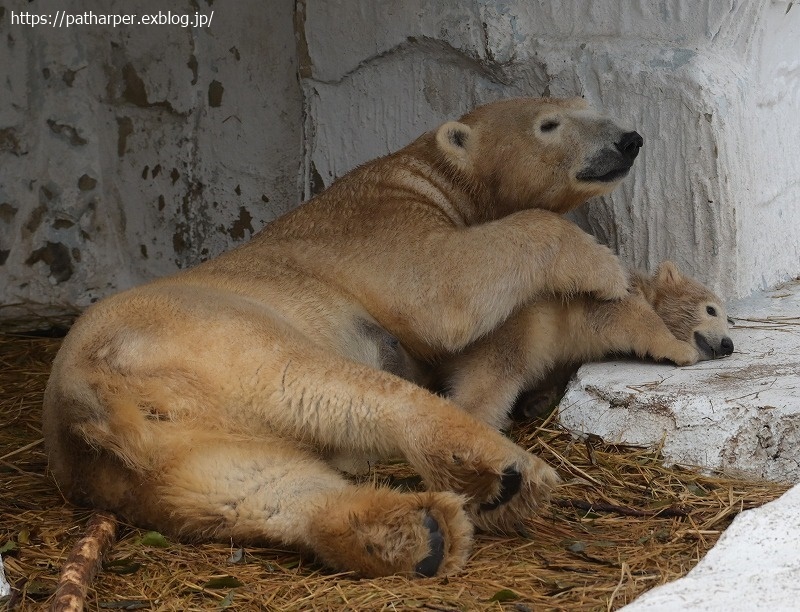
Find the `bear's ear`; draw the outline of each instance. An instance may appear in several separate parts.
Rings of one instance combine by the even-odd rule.
[[[436,143],[439,149],[452,164],[459,168],[464,169],[469,165],[470,159],[469,152],[471,148],[472,130],[468,125],[455,121],[451,121],[444,124],[437,130],[436,137]]]
[[[657,283],[660,285],[676,285],[681,281],[682,276],[676,265],[671,261],[664,261],[659,266],[657,270],[656,277]]]
[[[579,110],[583,110],[588,109],[590,105],[586,99],[581,97],[574,97],[568,99],[567,104],[570,108],[573,108]]]

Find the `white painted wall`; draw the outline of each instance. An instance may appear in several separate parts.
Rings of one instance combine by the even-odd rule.
[[[728,297],[744,295],[800,272],[800,32],[800,7],[783,1],[745,0],[586,1],[479,0],[469,3],[422,0],[382,2],[352,0],[335,3],[307,3],[305,21],[306,75],[303,82],[309,129],[308,175],[325,185],[356,164],[399,147],[423,131],[482,102],[512,95],[582,96],[637,128],[646,140],[634,172],[617,192],[584,208],[575,218],[614,248],[632,265],[648,268],[669,257]]]
[[[668,256],[731,298],[800,274],[800,6],[781,0],[475,0],[341,0],[337,2],[183,0],[168,7],[154,0],[72,1],[69,11],[215,13],[210,29],[159,26],[36,28],[10,24],[10,11],[50,13],[64,6],[55,0],[0,0],[0,318],[80,307],[111,292],[194,263],[248,238],[251,232],[361,162],[400,147],[422,132],[483,102],[514,95],[581,95],[640,130],[647,142],[634,171],[617,193],[584,207],[575,217],[635,266],[650,267]]]

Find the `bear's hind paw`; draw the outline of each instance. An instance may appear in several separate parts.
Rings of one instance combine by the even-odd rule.
[[[560,479],[554,469],[537,457],[528,454],[529,463],[521,469],[510,468],[503,471],[499,493],[491,500],[481,503],[474,503],[468,506],[468,512],[475,526],[485,531],[496,533],[514,533],[519,531],[525,520],[532,517],[550,497],[551,492],[559,483]]]
[[[415,567],[415,573],[423,577],[433,577],[437,572],[444,558],[445,551],[444,544],[444,537],[438,522],[431,515],[426,515],[423,524],[429,533],[429,544],[430,554],[421,561]]]
[[[390,489],[365,487],[335,497],[316,514],[310,544],[321,560],[334,569],[342,571],[352,571],[364,577],[375,577],[396,574],[420,577],[430,577],[449,573],[463,566],[472,544],[472,527],[463,508],[463,497],[447,492],[401,493]]]

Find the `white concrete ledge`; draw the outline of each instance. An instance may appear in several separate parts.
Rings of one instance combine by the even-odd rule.
[[[800,556],[797,551],[797,545],[800,540],[800,484],[778,499],[757,509],[746,511],[738,516],[700,563],[684,577],[676,581],[653,589],[622,609],[626,612],[665,612],[682,611],[729,612],[739,610],[767,610],[771,612],[795,611],[799,609],[800,585]]]
[[[666,461],[723,471],[729,474],[795,483],[800,481],[800,281],[793,281],[757,297],[735,303],[729,309],[737,323],[730,334],[736,346],[732,357],[684,368],[658,364],[620,361],[587,365],[581,368],[569,387],[559,409],[562,423],[575,432],[597,434],[607,441],[649,446],[662,445]]]
[[[733,304],[729,310],[738,323],[731,334],[736,346],[732,357],[686,368],[630,362],[595,363],[581,368],[560,405],[560,421],[573,431],[598,434],[608,441],[653,446],[662,444],[666,461],[699,466],[729,473],[779,481],[800,482],[800,281],[793,281],[759,296]],[[766,610],[779,611],[798,610],[800,563],[796,545],[800,540],[800,484],[774,502],[739,515],[704,559],[686,577],[650,591],[623,609],[627,612]]]
[[[0,555],[0,598],[7,597],[10,593],[10,586],[5,577],[4,568],[2,558]]]

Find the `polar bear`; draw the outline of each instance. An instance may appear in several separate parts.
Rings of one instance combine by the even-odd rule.
[[[331,568],[371,576],[399,573],[432,576],[462,567],[470,549],[473,525],[499,532],[511,531],[541,505],[558,479],[554,469],[452,403],[402,378],[408,365],[405,355],[425,364],[456,353],[489,332],[535,296],[591,294],[601,301],[625,297],[629,280],[615,255],[560,215],[592,197],[610,192],[630,170],[642,144],[642,136],[589,109],[582,100],[512,99],[485,105],[418,138],[402,150],[359,167],[295,210],[269,224],[249,242],[196,267],[110,297],[89,308],[73,326],[56,357],[45,394],[43,423],[49,466],[61,490],[75,503],[116,512],[135,524],[190,539],[277,543],[311,551]],[[414,494],[350,483],[325,458],[336,453],[404,457],[422,477],[428,491]]]
[[[734,346],[729,334],[729,320],[723,303],[718,296],[696,280],[681,273],[673,262],[664,261],[652,276],[631,270],[631,294],[620,301],[602,301],[583,295],[564,300],[560,298],[540,299],[524,307],[497,329],[445,363],[441,368],[441,385],[451,400],[482,421],[500,430],[508,428],[512,406],[521,391],[537,387],[555,367],[583,363],[616,354],[633,354],[658,360],[668,360],[680,366],[694,364],[699,360],[719,358],[732,354]]]

